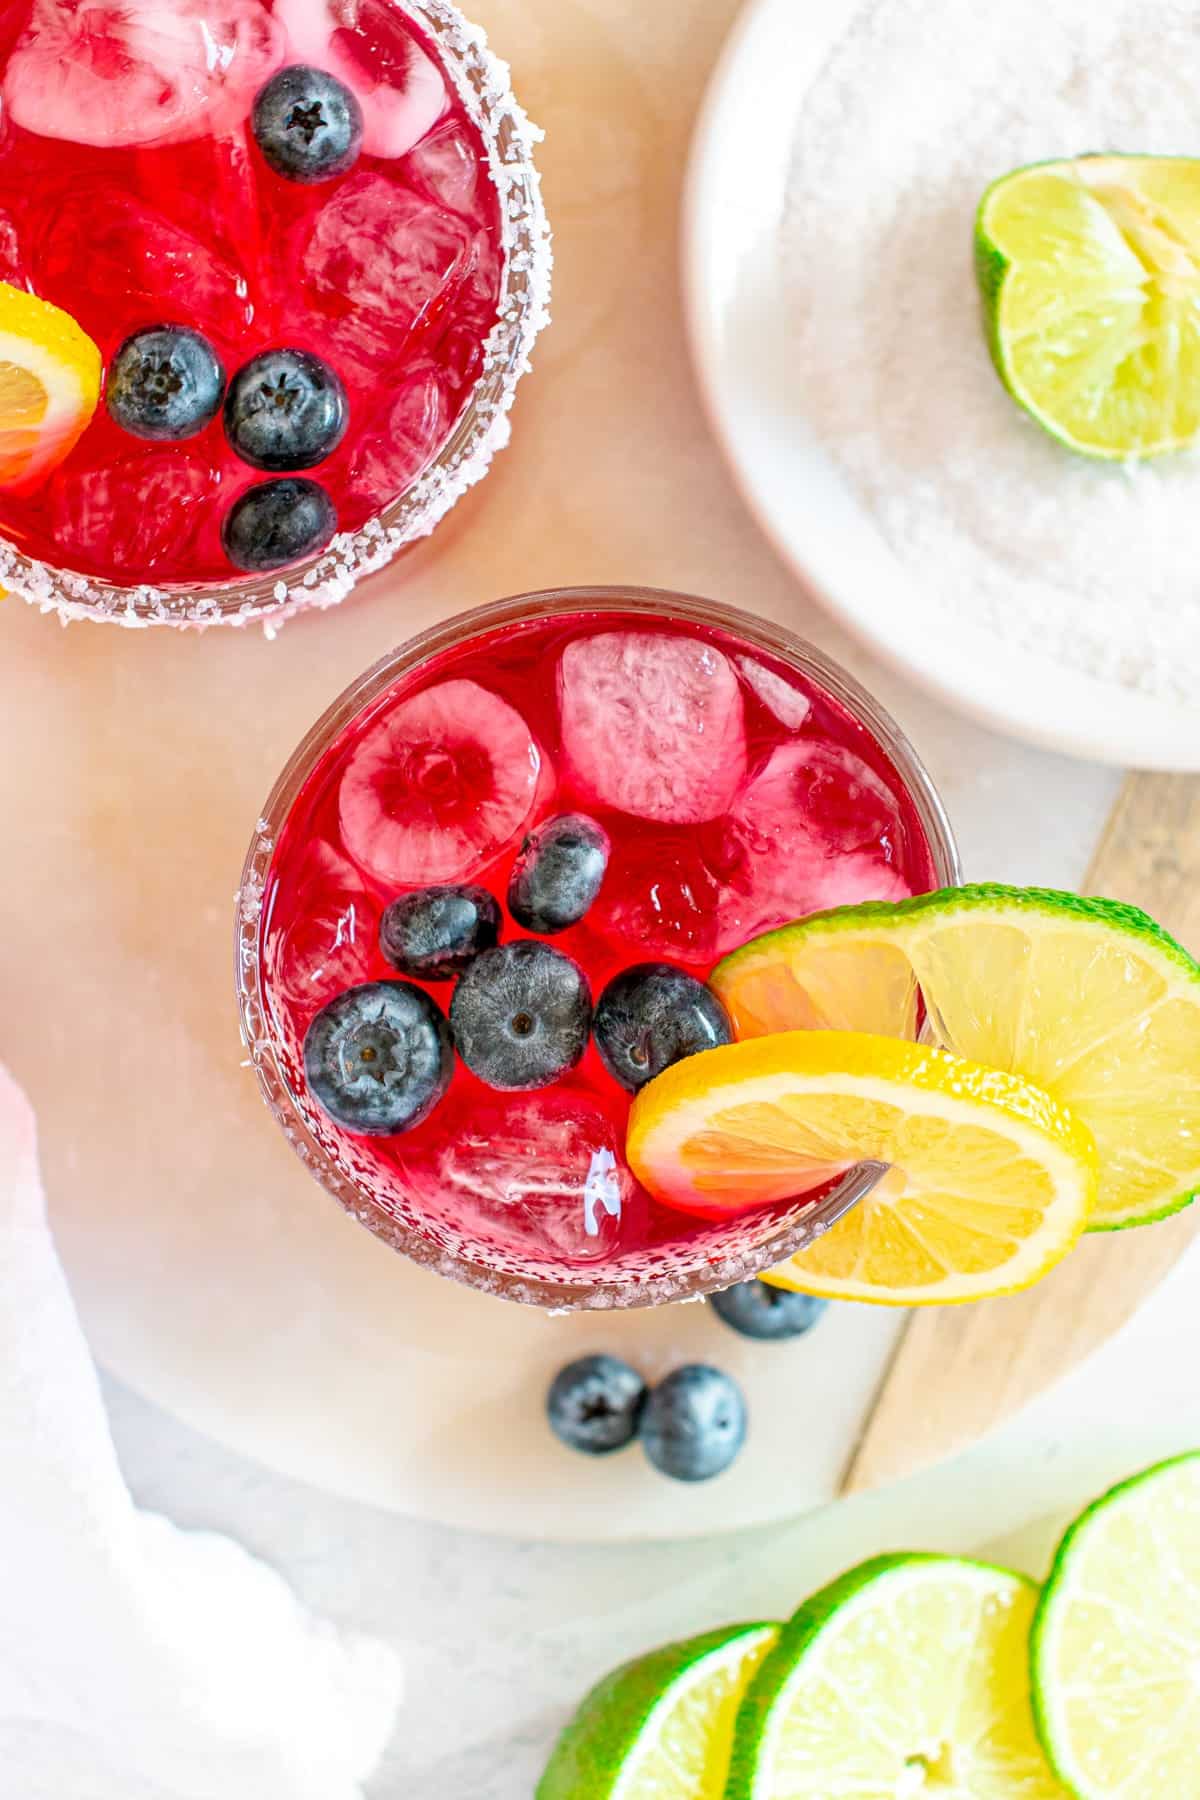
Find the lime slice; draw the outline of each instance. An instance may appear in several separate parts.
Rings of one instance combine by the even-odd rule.
[[[1119,1486],[1089,1509],[1064,1538],[1036,1615],[1032,1643],[1034,1702],[1039,1732],[1050,1762],[1078,1800],[1181,1800],[1200,1791],[1200,1454],[1165,1463]]]
[[[739,1714],[726,1800],[910,1800],[944,1794],[947,1800],[1066,1800],[1037,1743],[1029,1696],[1028,1634],[1037,1598],[1037,1587],[1019,1575],[967,1561],[931,1556],[899,1556],[870,1562],[846,1575],[805,1604],[786,1627],[745,1698]]]
[[[1146,457],[1187,446],[1200,433],[1200,161],[1191,158],[1097,155],[1024,167],[996,181],[983,196],[975,226],[976,260],[992,354],[1001,378],[1016,401],[1066,446],[1094,457],[1114,459]]]
[[[591,1691],[559,1741],[537,1788],[535,1800],[716,1800],[723,1794],[738,1706],[749,1682],[778,1638],[778,1626],[755,1624],[731,1627],[658,1650],[613,1672]]]
[[[1090,1230],[1146,1224],[1183,1208],[1200,1188],[1200,966],[1144,913],[1119,903],[1040,890],[983,885],[951,890],[895,904],[874,903],[818,915],[753,941],[720,963],[711,980],[743,1038],[800,1028],[851,1029],[914,1037],[922,996],[932,1040],[965,1058],[1019,1074],[1056,1098],[1092,1133],[1100,1154],[1100,1193]]]
[[[832,1298],[892,1305],[934,1305],[977,1300],[1031,1285],[1068,1253],[1087,1221],[1096,1188],[1095,1149],[1089,1134],[1065,1110],[1029,1083],[930,1048],[864,1033],[789,1032],[707,1051],[679,1062],[641,1090],[630,1113],[626,1152],[633,1172],[659,1202],[697,1216],[724,1217],[802,1194],[867,1161],[888,1165],[878,1185],[832,1228],[768,1279]]]

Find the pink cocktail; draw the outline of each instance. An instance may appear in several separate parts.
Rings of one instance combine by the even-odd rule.
[[[100,404],[67,459],[36,483],[0,485],[0,580],[64,609],[205,620],[329,600],[438,520],[503,439],[503,415],[545,309],[544,228],[525,124],[477,35],[441,0],[16,0],[0,10],[0,280],[65,310],[100,350],[105,379]],[[164,432],[119,406],[120,356],[151,331],[196,333],[220,378],[219,402]],[[318,368],[335,402],[323,428],[265,460],[232,411],[238,372],[266,368],[244,405],[284,407]],[[272,482],[302,484],[303,518],[272,538],[230,528],[243,501]],[[190,366],[168,367],[160,337],[133,371],[137,381],[191,379]],[[260,360],[286,350],[294,361],[275,367]]]
[[[583,591],[502,604],[443,627],[390,657],[344,696],[301,746],[268,805],[247,865],[238,934],[243,1027],[268,1099],[312,1170],[365,1224],[420,1262],[514,1298],[563,1305],[636,1305],[717,1288],[770,1264],[806,1238],[823,1202],[809,1198],[716,1225],[657,1206],[631,1176],[623,1151],[631,1095],[604,1040],[602,998],[625,970],[659,964],[684,990],[703,981],[717,958],[764,929],[828,906],[925,891],[956,880],[955,848],[929,780],[892,721],[847,676],[789,635],[740,613],[663,594]],[[398,982],[425,1061],[409,1119],[392,1130],[386,1089],[362,1083],[367,1111],[329,1096],[323,1057],[347,995],[396,995]],[[431,979],[398,950],[404,919],[425,909],[431,892],[470,895],[467,954]],[[597,1012],[574,1043],[572,968]],[[386,1051],[368,1024],[355,1049],[382,1079]],[[550,876],[531,896],[531,863],[551,845]],[[534,1066],[542,1024],[549,1030],[550,1063]]]

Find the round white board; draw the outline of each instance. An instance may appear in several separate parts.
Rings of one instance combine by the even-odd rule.
[[[332,613],[295,620],[273,644],[257,633],[187,637],[58,624],[11,600],[0,604],[0,1053],[38,1108],[52,1221],[90,1341],[99,1360],[136,1390],[237,1451],[337,1493],[455,1525],[528,1537],[627,1538],[727,1530],[793,1514],[832,1496],[898,1326],[893,1316],[859,1308],[832,1313],[811,1338],[787,1349],[744,1345],[700,1305],[647,1314],[554,1320],[459,1290],[404,1264],[338,1211],[289,1153],[242,1062],[232,984],[233,897],[250,831],[278,770],[310,723],[352,678],[406,636],[469,605],[560,583],[639,582],[714,595],[785,623],[849,662],[917,742],[946,798],[972,876],[1066,884],[1079,880],[1116,786],[1109,773],[1005,743],[943,708],[845,642],[774,557],[740,504],[699,416],[675,305],[678,184],[695,105],[737,0],[660,9],[650,30],[642,0],[481,0],[474,8],[517,67],[519,92],[549,133],[542,159],[558,254],[556,317],[516,406],[514,446],[429,544]],[[754,1424],[744,1459],[721,1481],[687,1489],[651,1476],[634,1451],[598,1465],[558,1449],[540,1418],[544,1386],[562,1361],[592,1348],[615,1348],[654,1372],[697,1355],[721,1361],[745,1381]],[[614,241],[639,243],[636,265],[611,253]],[[1031,827],[1030,795],[1053,830]]]
[[[798,116],[808,87],[862,0],[827,0],[819,7],[788,0],[753,0],[727,45],[702,112],[694,146],[686,208],[685,277],[692,347],[711,420],[749,506],[785,560],[855,634],[928,689],[980,720],[1040,745],[1122,766],[1200,771],[1200,712],[1069,670],[1059,663],[1013,647],[970,622],[967,607],[952,616],[931,602],[890,550],[804,421],[806,370],[797,356],[784,279],[781,231]]]

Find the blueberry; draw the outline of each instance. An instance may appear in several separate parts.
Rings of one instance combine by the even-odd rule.
[[[580,922],[597,898],[606,871],[610,850],[609,837],[597,823],[583,815],[573,814],[553,818],[525,839],[512,873],[508,895],[509,911],[518,923],[534,933],[553,934]]]
[[[252,111],[253,134],[268,165],[282,177],[302,183],[323,182],[346,172],[359,158],[363,135],[363,114],[358,101],[351,91],[329,73],[304,65],[292,65],[277,72],[258,93]]]
[[[469,1068],[491,1087],[511,1091],[545,1088],[577,1064],[587,1047],[591,1013],[590,994],[584,974],[572,960],[548,945],[525,940],[483,952],[458,981],[450,1007],[450,1023],[456,1047]]]
[[[743,1394],[735,1382],[721,1371],[706,1365],[688,1365],[667,1376],[652,1392],[641,1416],[640,1437],[648,1459],[662,1473],[680,1481],[695,1482],[707,1480],[723,1472],[737,1457],[746,1437],[747,1413]]]
[[[402,896],[384,910],[379,935],[382,954],[398,971],[424,981],[444,981],[461,974],[480,953],[497,945],[501,921],[499,905],[486,889],[476,885],[432,887]]]
[[[633,1093],[682,1058],[732,1041],[731,1026],[723,1005],[707,986],[684,972],[665,963],[647,963],[627,969],[607,984],[596,1007],[595,1032],[598,1049],[607,1069],[621,1085]]]
[[[304,1045],[305,1071],[311,1095],[335,1122],[351,1131],[366,1135],[391,1135],[411,1128],[425,1119],[448,1088],[453,1070],[453,1049],[445,1019],[429,996],[409,983],[391,980],[360,985],[342,993],[319,1012],[309,1026]]]
[[[303,477],[277,479],[250,487],[232,506],[223,523],[221,535],[226,554],[236,567],[248,573],[268,572],[295,563],[325,545],[336,531],[337,515],[328,493],[318,483]]]
[[[641,1376],[629,1365],[611,1355],[587,1355],[563,1368],[552,1382],[545,1405],[551,1428],[564,1444],[587,1454],[601,1455],[624,1447],[635,1438],[648,1390]]]
[[[200,333],[180,325],[162,325],[136,332],[120,345],[107,372],[106,403],[110,415],[120,427],[138,437],[158,441],[179,441],[201,432],[220,410],[226,375],[214,348]]]
[[[821,1298],[774,1287],[758,1280],[749,1280],[710,1297],[710,1304],[722,1321],[744,1337],[764,1341],[779,1341],[804,1335],[816,1325],[830,1304]]]
[[[225,400],[224,419],[227,438],[239,458],[257,468],[277,473],[309,469],[332,453],[344,437],[349,421],[349,404],[344,386],[332,369],[316,355],[290,347],[265,351],[244,365],[232,378]]]

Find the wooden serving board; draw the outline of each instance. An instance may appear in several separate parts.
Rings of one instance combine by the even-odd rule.
[[[1153,1227],[1090,1237],[1050,1277],[1026,1293],[972,1306],[915,1312],[901,1338],[845,1474],[842,1491],[848,1494],[874,1489],[954,1453],[988,1432],[1081,1362],[1126,1323],[1200,1234],[1200,1203]],[[1088,873],[1086,890],[1141,906],[1195,952],[1200,949],[1200,777],[1136,774],[1126,781]]]

